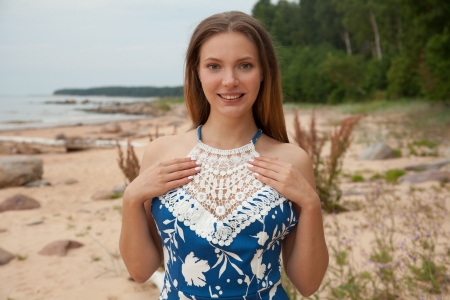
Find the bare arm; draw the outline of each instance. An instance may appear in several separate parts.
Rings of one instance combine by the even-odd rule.
[[[153,198],[159,196],[172,189],[187,183],[190,181],[189,176],[200,171],[195,168],[199,166],[189,158],[180,158],[162,162],[158,162],[158,153],[159,149],[164,149],[165,145],[160,141],[156,140],[149,145],[145,151],[139,176],[128,185],[124,193],[123,202],[123,208],[122,225],[119,244],[119,248],[124,262],[131,277],[138,282],[145,282],[157,269],[161,264],[163,260],[162,248],[153,217],[150,211],[150,205]]]
[[[275,189],[288,199],[292,201],[299,216],[298,226],[284,239],[282,247],[283,265],[287,275],[299,292],[304,296],[310,296],[319,288],[327,268],[329,257],[324,235],[320,200],[315,190],[315,183],[311,161],[306,153],[296,146],[291,146],[289,153],[290,164],[277,159],[261,157],[250,163],[255,166],[249,168],[259,174],[257,178]]]

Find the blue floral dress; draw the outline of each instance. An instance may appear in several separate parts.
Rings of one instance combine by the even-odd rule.
[[[280,281],[281,267],[281,242],[293,229],[297,223],[297,216],[292,204],[275,190],[259,181],[245,165],[248,159],[259,155],[254,148],[254,144],[261,134],[260,129],[250,143],[242,147],[229,150],[222,150],[210,147],[201,142],[201,127],[198,127],[198,143],[188,156],[195,157],[202,165],[202,169],[191,182],[153,199],[151,209],[163,246],[165,269],[164,287],[158,299],[201,299],[222,298],[231,300],[238,299],[288,299]]]

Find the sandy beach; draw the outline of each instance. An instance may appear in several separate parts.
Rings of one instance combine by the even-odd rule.
[[[62,153],[44,153],[31,155],[42,159],[44,168],[43,178],[52,184],[35,188],[11,187],[0,189],[0,201],[17,194],[23,194],[38,200],[42,206],[38,209],[0,212],[0,247],[18,256],[7,264],[0,266],[0,299],[28,300],[39,299],[92,299],[121,300],[158,299],[159,291],[151,282],[139,284],[131,280],[119,254],[118,243],[120,231],[122,198],[107,200],[92,200],[92,196],[99,191],[108,190],[126,181],[117,163],[118,148],[92,149]],[[393,147],[398,147],[399,140],[387,133],[392,131],[387,120],[396,118],[395,114],[386,116],[376,115],[366,115],[354,131],[354,141],[346,155],[343,166],[343,172],[349,174],[361,172],[366,180],[354,183],[348,176],[343,176],[341,186],[344,193],[343,200],[353,209],[335,216],[325,215],[328,243],[336,243],[336,235],[330,234],[336,230],[332,225],[336,219],[349,233],[354,225],[363,222],[366,210],[353,208],[366,206],[366,195],[374,189],[377,184],[366,179],[376,173],[382,173],[392,169],[401,169],[414,163],[427,163],[450,157],[450,140],[443,140],[438,147],[439,157],[427,156],[421,157],[408,155],[398,158],[383,160],[361,161],[357,158],[367,146],[381,138]],[[118,122],[123,132],[133,132],[132,141],[144,145],[150,141],[148,135],[167,135],[188,130],[191,124],[182,109],[175,109],[173,114],[142,120]],[[79,137],[95,139],[117,138],[125,142],[127,138],[114,133],[102,133],[103,124],[84,126],[77,126],[1,132],[0,136],[38,137],[52,139],[61,133],[68,137]],[[39,251],[51,241],[68,239],[83,243],[83,247],[72,249],[63,257],[39,255]],[[324,109],[316,112],[319,130],[328,132],[347,115],[335,110]],[[446,201],[446,208],[450,209],[450,184],[433,181],[413,185],[424,193],[433,192]],[[395,190],[401,196],[400,203],[406,203],[411,185],[384,185],[384,188]],[[356,237],[360,247],[370,249],[371,233],[364,231]],[[285,113],[288,131],[292,138],[294,131],[293,127],[294,111],[288,108]],[[311,110],[301,110],[300,121],[303,126],[309,125]],[[144,147],[135,147],[137,158],[142,159]],[[448,233],[450,229],[450,218],[446,218],[443,227]],[[360,263],[364,261],[364,255],[358,252],[354,259]],[[67,179],[75,179],[75,183],[67,184]],[[442,168],[449,171],[450,164]],[[323,152],[329,151],[326,144]],[[10,155],[1,153],[1,158]],[[406,143],[401,147],[406,148]]]

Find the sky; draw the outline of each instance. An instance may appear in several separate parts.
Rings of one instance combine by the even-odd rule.
[[[56,89],[67,88],[83,88],[118,85],[123,86],[171,86],[182,85],[183,77],[184,56],[190,36],[196,25],[203,19],[215,13],[232,10],[239,10],[249,14],[257,0],[95,0],[0,0],[0,95],[25,95],[52,94]]]

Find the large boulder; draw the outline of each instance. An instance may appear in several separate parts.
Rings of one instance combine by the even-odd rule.
[[[1,203],[0,204],[0,212],[2,212],[12,210],[23,210],[39,208],[40,207],[40,203],[36,200],[30,197],[20,194],[18,194],[8,198]]]
[[[449,182],[450,180],[450,172],[447,171],[443,171],[432,170],[428,171],[418,173],[410,174],[409,174],[399,177],[398,180],[400,183],[405,184],[409,183],[410,184],[414,184],[429,181],[436,181]]]
[[[394,156],[394,152],[389,146],[382,142],[380,142],[371,145],[363,151],[360,155],[358,159],[361,160],[381,160],[391,158],[395,157]]]
[[[83,244],[76,241],[68,240],[58,240],[48,244],[37,253],[41,255],[53,256],[51,255],[62,256],[66,256],[68,250],[71,249],[78,248],[84,246]]]
[[[35,181],[41,179],[43,172],[43,163],[40,158],[30,157],[21,157],[13,156],[11,157],[4,157],[0,158],[0,188],[8,187],[13,186],[20,186],[32,181]]]

